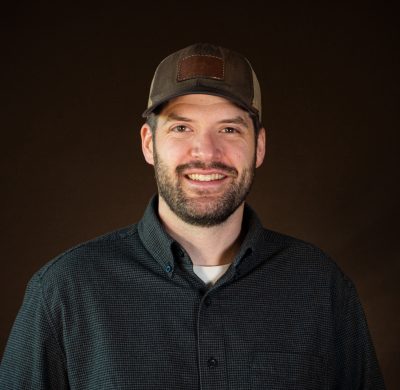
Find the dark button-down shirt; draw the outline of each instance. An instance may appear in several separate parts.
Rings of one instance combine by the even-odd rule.
[[[190,259],[184,249],[165,232],[157,216],[157,198],[153,198],[140,223],[80,245],[59,256],[34,275],[28,286],[24,301],[11,332],[0,369],[0,386],[1,390],[42,389],[144,390],[171,389],[177,390],[322,389],[380,389],[384,387],[365,319],[354,285],[323,252],[309,244],[262,228],[254,212],[247,206],[243,223],[243,240],[240,250],[229,269],[217,283],[209,289],[193,272]]]

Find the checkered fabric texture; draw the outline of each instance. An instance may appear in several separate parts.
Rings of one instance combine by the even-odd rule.
[[[141,390],[171,389],[176,390],[242,390],[385,389],[362,308],[353,284],[321,250],[309,244],[262,228],[254,212],[247,205],[243,227],[247,232],[239,254],[224,276],[210,289],[192,272],[188,255],[163,229],[156,215],[157,198],[154,197],[139,223],[77,246],[54,259],[34,275],[27,288],[25,298],[10,335],[0,369],[0,390],[50,389]]]

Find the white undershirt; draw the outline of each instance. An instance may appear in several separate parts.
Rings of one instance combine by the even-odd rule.
[[[231,264],[223,264],[225,265],[209,266],[193,265],[193,270],[194,272],[205,284],[210,285],[214,285],[219,278],[226,272],[230,265]]]

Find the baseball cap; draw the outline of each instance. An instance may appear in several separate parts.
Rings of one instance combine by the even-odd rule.
[[[189,94],[209,94],[227,98],[252,114],[261,122],[261,95],[259,83],[250,63],[244,56],[234,51],[207,43],[196,43],[172,54],[165,58],[157,67],[151,85],[147,109],[142,113],[143,117],[147,117],[162,104],[176,97]]]

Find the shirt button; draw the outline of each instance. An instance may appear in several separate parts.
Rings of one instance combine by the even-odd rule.
[[[165,268],[165,270],[168,274],[169,273],[172,271],[172,266],[168,263]]]
[[[218,360],[212,357],[208,359],[207,363],[209,368],[216,368],[218,365]]]

